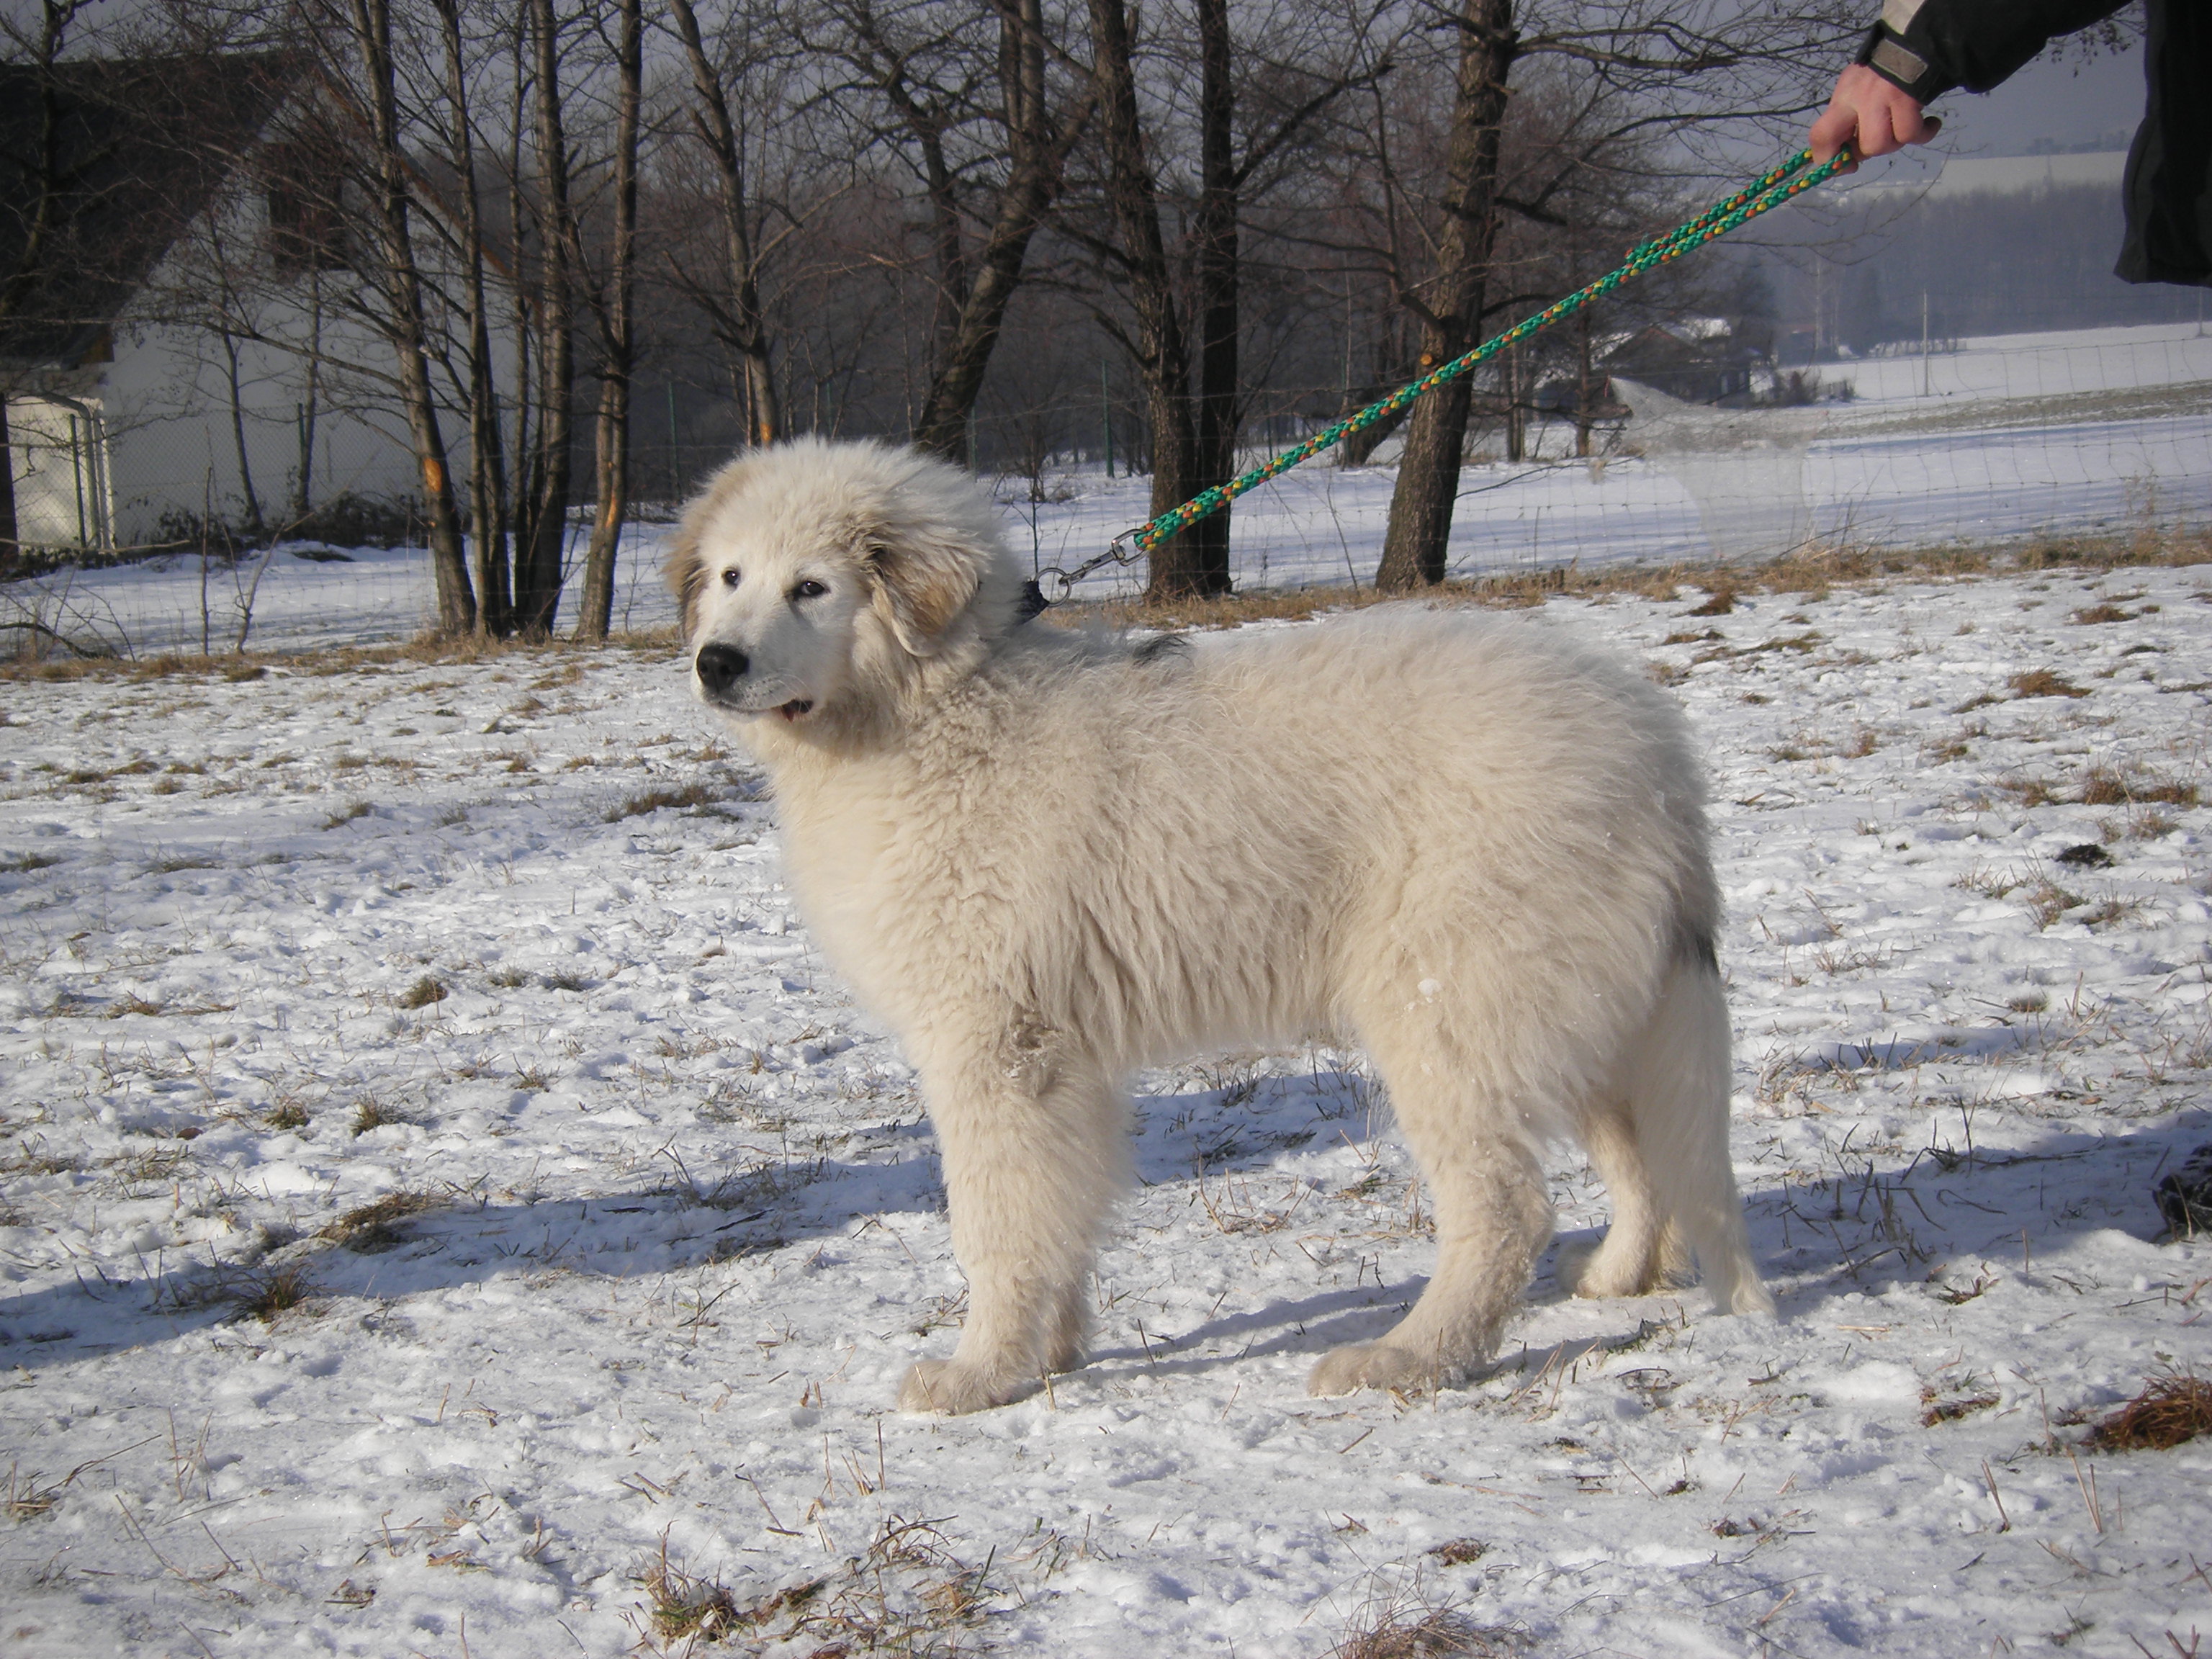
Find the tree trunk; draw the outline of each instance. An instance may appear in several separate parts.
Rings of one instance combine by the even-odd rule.
[[[512,627],[507,514],[507,483],[486,293],[484,240],[458,0],[434,0],[444,36],[450,161],[456,177],[469,343],[467,392],[471,447],[469,490],[481,630],[495,636],[505,635]]]
[[[351,25],[368,84],[378,173],[378,233],[387,335],[395,350],[404,409],[425,496],[428,541],[438,599],[440,632],[449,636],[466,633],[475,625],[476,611],[426,354],[426,324],[420,270],[413,250],[408,215],[407,161],[399,134],[388,0],[352,0]]]
[[[1462,0],[1460,52],[1452,119],[1446,150],[1446,187],[1434,283],[1420,301],[1424,371],[1462,356],[1478,342],[1496,224],[1495,206],[1500,131],[1517,44],[1512,0]],[[1403,591],[1443,580],[1470,400],[1464,377],[1418,400],[1411,412],[1376,585],[1383,590]]]
[[[224,353],[233,440],[239,467],[240,490],[246,515],[245,531],[251,545],[259,545],[266,538],[266,524],[252,475],[250,449],[246,434],[238,343],[227,325],[217,330]]]
[[[633,317],[642,41],[641,0],[619,0],[618,84],[614,183],[614,227],[608,286],[596,305],[601,337],[600,394],[595,427],[597,508],[584,573],[576,630],[580,641],[604,641],[611,629],[615,570],[622,523],[627,515],[630,398],[635,350]]]
[[[773,443],[783,434],[781,405],[773,373],[769,336],[761,299],[741,137],[731,112],[720,75],[708,55],[691,0],[669,0],[685,49],[693,83],[695,123],[715,166],[720,188],[729,298],[723,342],[732,355],[732,386],[745,413],[748,441],[757,447]]]
[[[1176,303],[1152,171],[1145,150],[1136,96],[1130,32],[1124,0],[1090,0],[1103,143],[1108,163],[1107,204],[1126,276],[1134,325],[1131,343],[1145,390],[1152,465],[1151,514],[1156,518],[1196,494],[1198,442],[1189,395],[1190,360]],[[1152,552],[1149,593],[1158,597],[1180,597],[1206,590],[1184,582],[1183,550],[1174,539]]]
[[[1087,100],[1056,121],[1049,106],[1042,0],[1001,0],[1000,76],[1010,155],[1009,173],[989,234],[971,264],[962,258],[956,267],[965,285],[948,327],[940,329],[932,379],[915,432],[915,447],[962,464],[972,464],[969,435],[972,416],[1008,305],[1022,278],[1029,244],[1060,191],[1067,154],[1089,115]],[[948,225],[957,253],[959,226],[955,216]],[[940,210],[940,240],[949,223]]]
[[[507,276],[510,296],[512,366],[510,425],[503,426],[512,462],[507,508],[514,585],[510,591],[507,622],[510,632],[518,623],[522,562],[534,506],[541,489],[534,393],[537,319],[528,241],[531,216],[525,180],[526,135],[529,129],[528,18],[519,6],[512,15],[511,94],[505,159],[510,258]]]
[[[1585,459],[1590,455],[1592,432],[1592,373],[1590,310],[1586,305],[1577,314],[1577,378],[1576,424],[1576,455]]]
[[[309,348],[305,366],[304,400],[297,410],[299,468],[292,503],[292,517],[295,527],[305,525],[313,511],[313,466],[319,398],[324,305],[321,268],[311,264],[309,276]]]
[[[574,368],[572,264],[576,239],[569,191],[570,168],[561,106],[557,22],[551,0],[529,0],[528,15],[535,54],[536,133],[541,201],[538,206],[540,261],[536,336],[538,370],[537,447],[532,466],[535,494],[524,510],[515,554],[514,623],[520,630],[537,637],[550,636],[556,623],[566,550],[567,519],[571,491]]]
[[[1522,374],[1522,358],[1519,345],[1506,350],[1503,368],[1505,408],[1506,459],[1517,465],[1526,460],[1527,402]]]
[[[1192,495],[1229,481],[1236,474],[1240,316],[1238,216],[1240,188],[1234,151],[1231,50],[1227,0],[1196,0],[1201,57],[1200,130],[1201,191],[1194,217],[1192,266],[1200,337],[1194,435],[1196,475]],[[1224,506],[1154,553],[1151,570],[1153,590],[1216,596],[1231,590],[1231,509]]]

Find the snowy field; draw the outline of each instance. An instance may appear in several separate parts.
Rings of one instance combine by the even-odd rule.
[[[1955,351],[1820,366],[1819,377],[1853,392],[1850,402],[1691,420],[1681,431],[1643,411],[1595,463],[1559,458],[1573,443],[1568,425],[1540,426],[1529,463],[1479,459],[1465,470],[1450,548],[1450,574],[1463,577],[1563,564],[1767,557],[1805,542],[1905,547],[2016,540],[2039,535],[2109,534],[2212,520],[2212,339],[2187,325],[1967,339]],[[433,582],[424,551],[303,548],[204,574],[196,557],[0,585],[0,623],[36,618],[78,639],[143,655],[231,647],[246,621],[252,647],[294,650],[336,641],[406,639],[435,620]],[[1390,465],[1343,471],[1322,458],[1262,487],[1237,503],[1232,560],[1240,587],[1363,584],[1374,576],[1395,477]],[[1046,492],[1065,499],[1030,504],[1026,479],[1000,479],[1012,542],[1040,568],[1074,568],[1147,516],[1149,479],[1107,477],[1096,466],[1051,475]],[[673,605],[658,577],[668,526],[631,526],[617,568],[616,630],[647,630],[673,623]],[[1142,565],[1104,568],[1079,585],[1083,597],[1106,598],[1142,586]]]
[[[2212,1243],[2159,1243],[2153,1182],[2212,1135],[2212,811],[2200,805],[2212,684],[2212,574],[2202,568],[2008,577],[1741,599],[1727,614],[1691,616],[1703,595],[1552,603],[1525,625],[1590,629],[1648,659],[1691,708],[1713,764],[1738,1064],[1734,1155],[1781,1322],[1712,1317],[1698,1291],[1607,1303],[1563,1299],[1547,1259],[1495,1375],[1437,1398],[1308,1399],[1302,1379],[1321,1351],[1380,1333],[1418,1290],[1433,1252],[1425,1205],[1358,1056],[1325,1049],[1206,1056],[1139,1081],[1136,1192],[1103,1261],[1094,1359],[1033,1401],[951,1422],[887,1409],[906,1365],[949,1348],[962,1310],[933,1142],[905,1063],[822,963],[778,879],[777,836],[754,774],[690,701],[672,650],[517,653],[485,662],[0,681],[0,1273],[1,1654],[514,1656],[698,1653],[1321,1656],[1382,1609],[1446,1610],[1499,1651],[1547,1656],[2185,1654],[2212,1626],[2212,1445],[2095,1453],[2085,1426],[2172,1367],[2212,1368]],[[1577,1156],[1552,1162],[1563,1241],[1588,1242],[1606,1210]]]

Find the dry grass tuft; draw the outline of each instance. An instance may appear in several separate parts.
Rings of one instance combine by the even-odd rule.
[[[2167,1449],[2201,1436],[2212,1436],[2212,1382],[2185,1370],[2154,1379],[2141,1393],[2094,1425],[2087,1443],[2093,1448],[2107,1450]]]
[[[2030,775],[2025,776],[1996,781],[1991,787],[2000,792],[2012,795],[2023,805],[2029,807],[2060,802],[2067,799],[2057,784],[2050,778]]]
[[[1382,1605],[1364,1608],[1349,1632],[1327,1651],[1326,1659],[1503,1659],[1528,1651],[1527,1635],[1510,1627],[1481,1626],[1455,1609],[1410,1603],[1402,1597],[1391,1597]]]
[[[729,1589],[718,1581],[690,1575],[670,1563],[665,1534],[658,1559],[638,1580],[649,1599],[653,1628],[663,1642],[718,1642],[752,1619],[738,1607]]]
[[[2047,929],[2069,911],[2087,902],[2081,896],[2060,886],[2047,877],[2039,879],[2027,890],[2025,902],[2039,929]]]
[[[373,812],[374,806],[367,800],[356,800],[331,813],[325,818],[323,827],[326,830],[335,830]]]
[[[4,1510],[10,1521],[21,1522],[48,1513],[59,1500],[66,1482],[48,1486],[41,1485],[36,1470],[25,1476],[19,1473],[19,1466],[12,1464],[8,1476]]]
[[[385,1126],[406,1122],[406,1119],[398,1113],[388,1109],[372,1097],[363,1097],[356,1103],[352,1120],[352,1132],[357,1137]]]
[[[931,1523],[903,1522],[895,1516],[885,1519],[865,1554],[848,1559],[842,1572],[798,1581],[745,1605],[720,1582],[687,1572],[670,1561],[666,1543],[635,1580],[647,1595],[651,1630],[642,1632],[656,1651],[691,1653],[700,1643],[733,1638],[776,1651],[808,1655],[810,1659],[844,1659],[864,1653],[898,1654],[907,1659],[949,1659],[972,1651],[965,1633],[988,1613],[988,1567],[975,1570],[951,1554]]]
[[[2006,546],[1940,548],[1914,551],[1857,547],[1813,547],[1760,565],[1738,566],[1711,562],[1559,569],[1498,576],[1477,582],[1450,581],[1407,594],[1382,593],[1368,587],[1252,592],[1220,598],[1157,601],[1148,599],[1056,605],[1045,614],[1049,620],[1079,627],[1091,623],[1149,629],[1229,628],[1259,620],[1303,620],[1324,612],[1359,609],[1398,599],[1512,608],[1541,604],[1550,597],[1589,598],[1618,593],[1674,602],[1685,586],[1702,590],[1712,605],[1726,592],[1732,607],[1748,593],[1824,594],[1833,586],[1894,580],[1950,580],[1990,574],[2071,568],[2103,571],[2126,566],[2189,566],[2212,562],[2212,532],[2185,530],[2170,532],[2039,539]]]
[[[2192,807],[2199,804],[2200,792],[2197,785],[2146,770],[2128,775],[2106,766],[2092,767],[2084,778],[2081,799],[2084,805],[2131,805],[2154,803]]]
[[[449,994],[447,988],[433,976],[424,974],[397,998],[397,1006],[403,1010],[415,1010],[443,1001]]]
[[[251,1279],[235,1292],[238,1318],[252,1317],[270,1324],[282,1314],[307,1304],[317,1291],[302,1266],[289,1265],[274,1267]]]
[[[658,788],[631,796],[607,813],[604,821],[611,823],[663,809],[693,809],[709,805],[719,798],[712,787],[704,783],[695,783],[684,786]]]
[[[2000,1397],[1993,1392],[1940,1397],[1934,1388],[1923,1388],[1922,1393],[1923,1407],[1921,1421],[1923,1427],[1932,1428],[1995,1407],[2001,1403]],[[1957,1303],[1972,1298],[1969,1295],[1954,1292],[1942,1298]]]
[[[339,1243],[357,1253],[370,1254],[395,1247],[406,1241],[393,1224],[434,1207],[438,1201],[427,1194],[403,1189],[349,1212],[320,1230],[316,1237]]]
[[[0,874],[26,873],[53,866],[61,861],[58,858],[39,854],[24,854],[0,860]]]
[[[547,668],[577,658],[588,661],[598,647],[540,637],[501,640],[474,634],[449,638],[427,633],[403,644],[323,648],[305,652],[208,656],[171,653],[137,659],[103,657],[63,660],[0,662],[0,679],[71,680],[91,678],[145,681],[171,678],[241,680],[261,678],[268,669],[281,667],[319,677],[396,665],[464,665],[504,660]],[[672,651],[678,643],[671,629],[638,630],[610,638],[606,646],[617,650],[659,653]]]
[[[2018,672],[2009,677],[2006,684],[2016,700],[2052,696],[2078,699],[2091,695],[2088,690],[2071,684],[2053,670],[2046,667]]]
[[[1447,1565],[1455,1566],[1471,1564],[1487,1553],[1490,1547],[1482,1540],[1462,1537],[1430,1549],[1426,1553]]]

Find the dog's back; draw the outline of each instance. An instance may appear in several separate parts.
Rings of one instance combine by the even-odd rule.
[[[914,817],[940,825],[945,846],[915,845],[908,878],[956,889],[1000,919],[986,974],[1052,1003],[1038,1015],[1086,1031],[1109,1064],[1125,1068],[1219,1042],[1292,1039],[1319,1028],[1352,1029],[1373,1006],[1417,995],[1579,1009],[1573,1041],[1513,1055],[1516,1069],[1587,1075],[1648,1007],[1670,951],[1709,948],[1715,918],[1698,780],[1683,722],[1662,696],[1557,629],[1481,615],[1401,605],[1294,629],[1248,630],[1154,656],[1020,631],[912,742]]]

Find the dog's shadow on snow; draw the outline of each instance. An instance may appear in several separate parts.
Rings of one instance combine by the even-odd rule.
[[[860,1220],[899,1231],[899,1218],[941,1215],[944,1193],[934,1140],[920,1124],[876,1128],[867,1159],[825,1158],[741,1171],[687,1170],[674,1180],[586,1197],[493,1201],[463,1194],[433,1199],[397,1196],[276,1231],[272,1247],[249,1260],[139,1259],[152,1272],[122,1281],[81,1268],[71,1282],[0,1299],[0,1367],[34,1368],[153,1343],[228,1321],[258,1331],[257,1316],[348,1297],[391,1304],[494,1280],[567,1273],[628,1280],[690,1273],[744,1261],[792,1265],[836,1250]]]
[[[586,1198],[492,1202],[461,1196],[416,1209],[403,1202],[337,1217],[246,1265],[157,1261],[148,1274],[122,1281],[81,1270],[71,1282],[0,1299],[0,1366],[34,1369],[155,1343],[227,1321],[244,1323],[290,1302],[354,1297],[390,1304],[492,1280],[560,1272],[632,1279],[712,1270],[775,1272],[877,1249],[870,1232],[888,1231],[881,1249],[904,1250],[901,1218],[942,1227],[943,1186],[934,1139],[921,1123],[872,1128],[862,1157],[688,1178]],[[2161,1232],[2153,1185],[2212,1133],[2212,1115],[2192,1111],[2124,1139],[2057,1130],[2021,1148],[1845,1160],[1816,1184],[1754,1184],[1745,1194],[1754,1254],[1788,1320],[1850,1291],[1877,1295],[1900,1283],[1973,1278],[1975,1262],[2021,1258],[2054,1263],[2070,1237],[2111,1227],[2148,1239]],[[1309,1078],[1208,1079],[1218,1086],[1140,1097],[1131,1132],[1135,1173],[1148,1188],[1184,1182],[1216,1196],[1261,1173],[1293,1188],[1315,1152],[1346,1146],[1364,1158],[1383,1124],[1358,1077],[1318,1071]],[[1200,1372],[1250,1356],[1310,1353],[1382,1335],[1417,1297],[1426,1283],[1419,1276],[1318,1291],[1101,1348],[1090,1362],[1109,1371]],[[918,1296],[956,1290],[943,1261],[912,1265]],[[1561,1299],[1548,1260],[1530,1291],[1532,1304]],[[1559,1244],[1595,1243],[1595,1228],[1562,1232]]]

